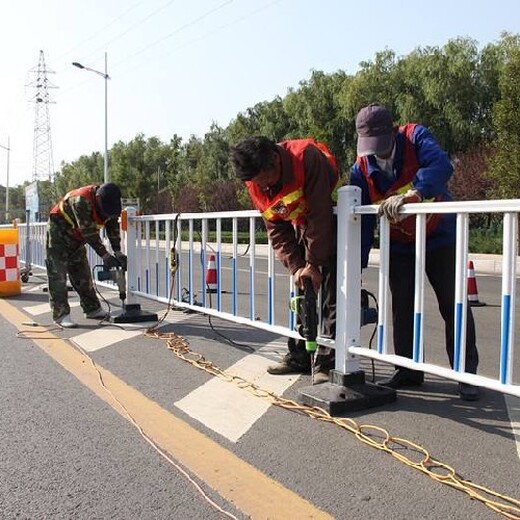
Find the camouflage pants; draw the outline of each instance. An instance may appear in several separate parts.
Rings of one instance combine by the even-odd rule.
[[[86,313],[96,310],[101,306],[95,291],[86,252],[85,245],[72,237],[69,229],[65,224],[51,218],[48,223],[46,241],[46,262],[48,281],[49,299],[54,321],[70,313],[67,290],[67,274],[71,284],[79,296],[82,309]]]

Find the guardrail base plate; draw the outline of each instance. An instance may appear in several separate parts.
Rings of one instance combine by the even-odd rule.
[[[299,388],[299,400],[303,405],[321,407],[333,416],[343,413],[361,410],[390,403],[396,401],[396,390],[364,381],[364,372],[360,371],[355,374],[342,374],[332,369],[329,378],[330,382]],[[337,384],[341,380],[345,384]],[[349,384],[349,378],[353,382]]]
[[[158,321],[158,317],[156,313],[146,311],[142,311],[139,304],[132,304],[124,307],[124,310],[119,314],[111,317],[110,321],[114,323],[128,323],[147,322],[151,322]]]

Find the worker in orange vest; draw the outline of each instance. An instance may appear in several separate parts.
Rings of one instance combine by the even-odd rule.
[[[337,200],[337,192],[340,182],[336,161],[326,146],[311,139],[297,139],[277,143],[264,136],[255,136],[243,140],[231,149],[231,160],[236,176],[246,183],[253,204],[262,214],[271,244],[280,261],[293,276],[295,285],[302,290],[305,278],[310,278],[316,293],[322,288],[322,336],[334,338],[336,314],[336,225],[333,209]],[[288,354],[280,362],[267,368],[270,374],[307,373],[311,370],[311,358],[305,347],[305,341],[288,338]],[[335,366],[333,352],[326,350],[323,354],[321,349],[316,359],[317,372],[314,383],[325,382],[328,378],[328,371]]]

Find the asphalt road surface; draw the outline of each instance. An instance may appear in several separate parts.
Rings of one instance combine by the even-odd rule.
[[[149,324],[114,324],[85,320],[72,292],[73,316],[81,327],[65,331],[52,327],[43,275],[34,274],[20,296],[0,299],[0,327],[2,358],[0,365],[0,517],[8,519],[84,518],[147,519],[253,518],[488,519],[500,516],[480,501],[431,478],[382,451],[361,442],[346,429],[284,408],[180,359],[168,346],[167,337],[148,338],[143,332]],[[400,391],[396,403],[348,415],[359,424],[370,424],[423,447],[432,457],[453,467],[462,478],[520,500],[520,438],[520,400],[486,390],[478,403],[458,400],[456,383],[428,375],[423,387]],[[201,315],[171,310],[161,324],[158,332],[183,336],[191,349],[227,372],[242,377],[287,398],[297,400],[299,388],[310,385],[310,376],[266,376],[264,367],[285,353],[284,339],[265,332]],[[478,280],[480,297],[487,307],[475,308],[482,373],[494,373],[499,339],[500,279],[480,276]],[[432,294],[426,291],[428,353],[436,362],[446,363],[442,332]],[[393,367],[362,361],[368,379],[385,377]],[[142,309],[164,315],[164,305],[141,299]],[[398,453],[413,458],[416,451],[399,442],[392,445]],[[115,314],[119,311],[116,292],[103,291]],[[369,288],[374,273],[367,273],[366,283]]]

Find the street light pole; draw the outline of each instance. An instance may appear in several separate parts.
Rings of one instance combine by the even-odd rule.
[[[72,65],[78,68],[86,70],[94,73],[104,78],[105,82],[105,88],[104,92],[105,96],[105,105],[104,107],[105,111],[104,116],[105,138],[104,161],[104,183],[108,183],[108,81],[110,78],[107,71],[107,54],[105,51],[105,64],[104,73],[100,71],[90,68],[81,64],[77,62],[73,62]]]
[[[109,77],[107,71],[107,55],[106,51],[104,55],[105,61],[105,71],[104,75],[105,95],[105,139],[104,162],[104,183],[108,183],[108,81]]]
[[[7,146],[0,145],[1,148],[6,150],[7,152],[7,157],[6,178],[6,192],[5,213],[5,217],[6,223],[9,219],[9,177],[10,155],[10,138],[8,135]]]

